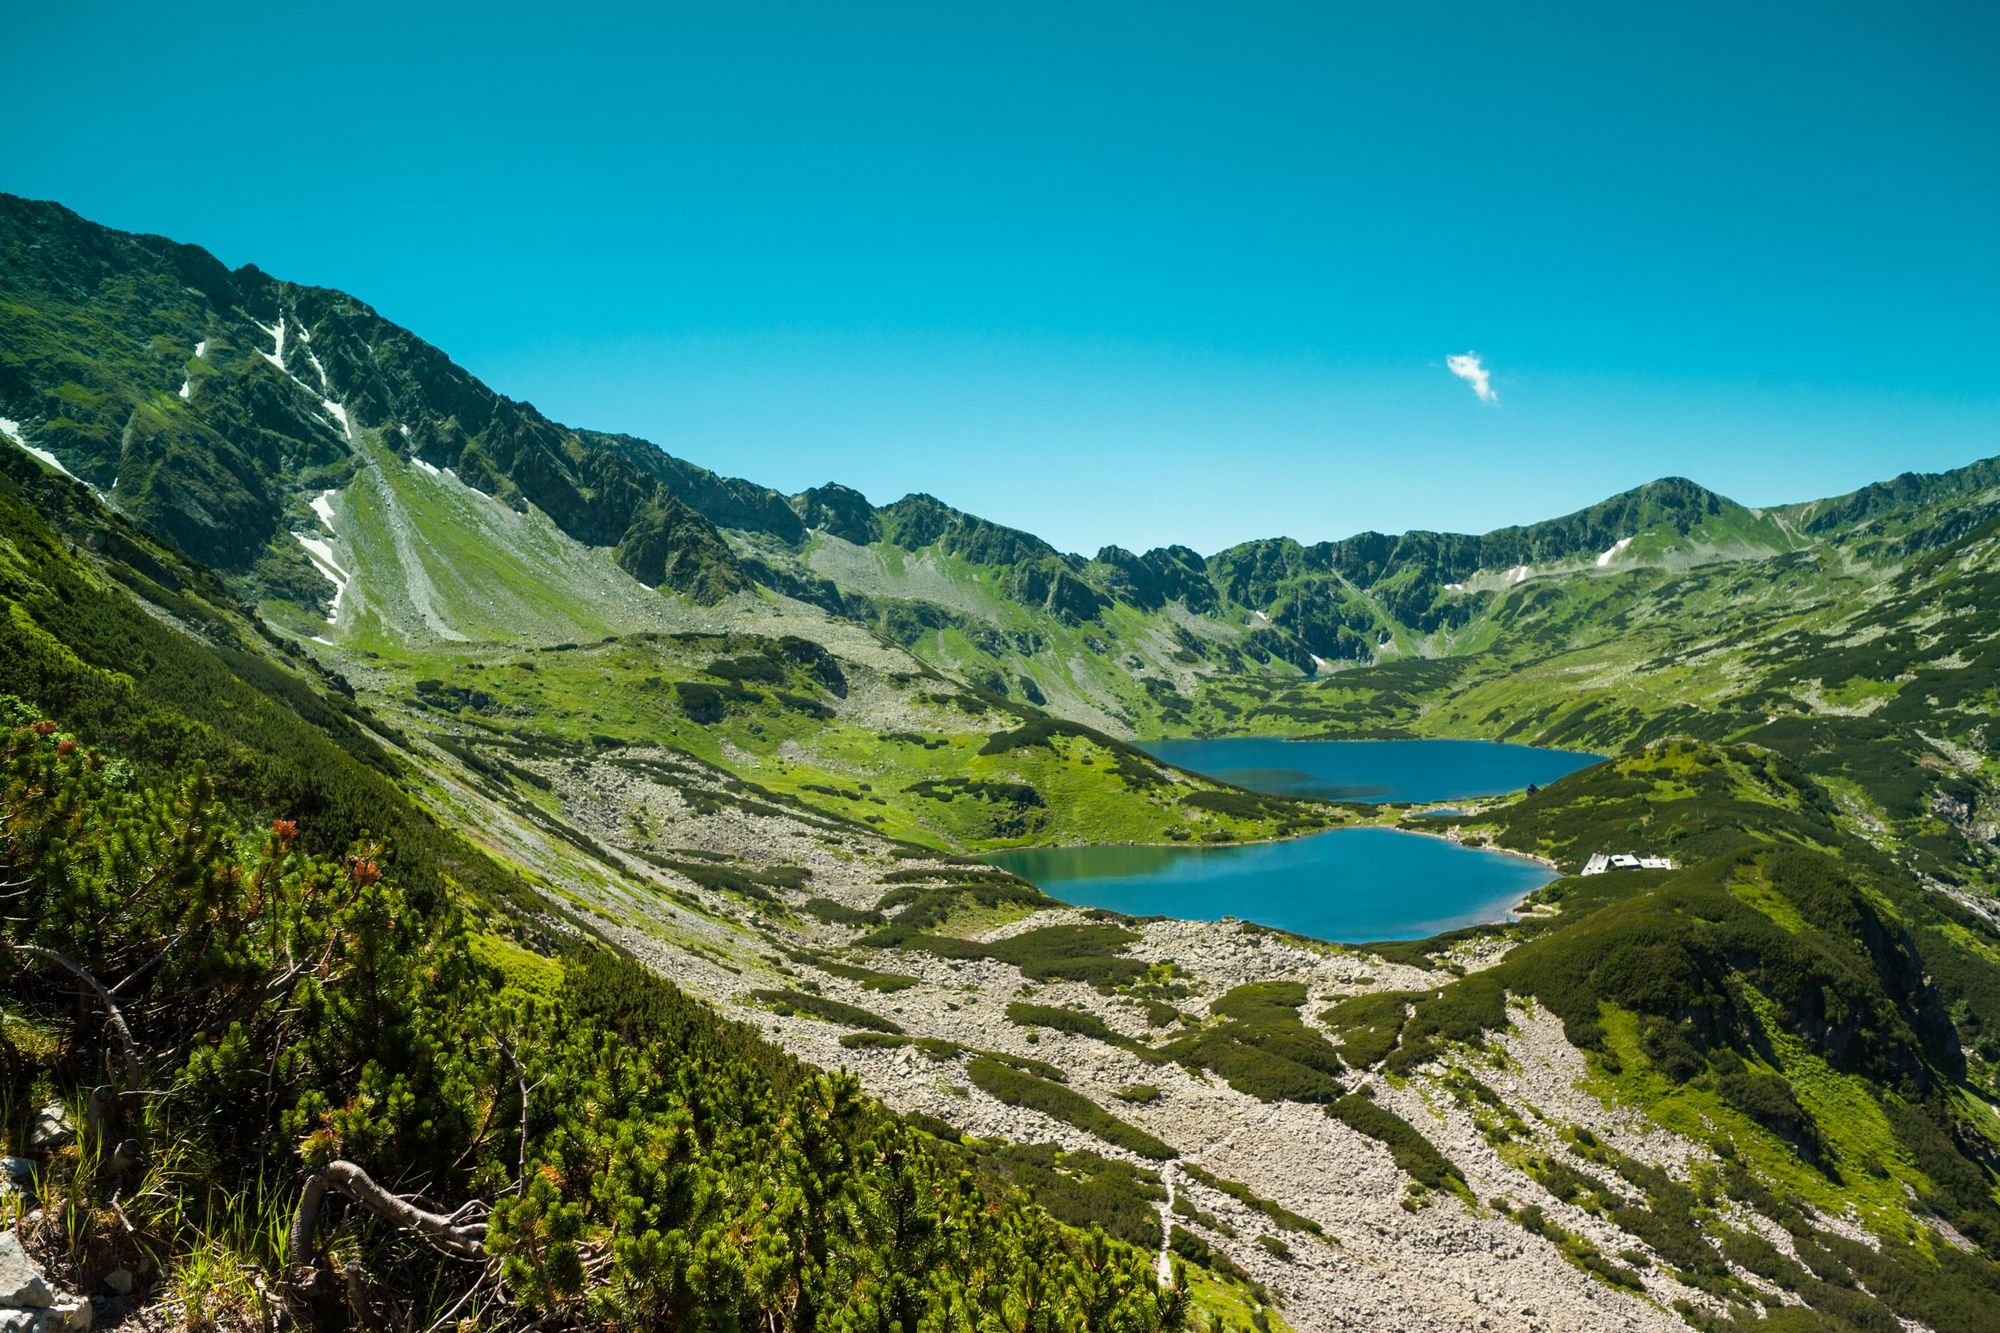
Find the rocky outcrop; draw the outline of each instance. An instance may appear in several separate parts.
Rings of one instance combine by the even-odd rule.
[[[82,1333],[93,1325],[93,1309],[88,1299],[60,1297],[38,1265],[30,1258],[14,1231],[0,1233],[0,1333]]]

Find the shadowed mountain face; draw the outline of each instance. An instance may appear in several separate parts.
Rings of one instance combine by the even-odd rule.
[[[198,248],[97,227],[57,205],[0,198],[0,290],[6,294],[0,401],[34,442],[140,522],[207,564],[277,583],[298,561],[283,531],[306,497],[352,476],[354,446],[365,431],[398,456],[417,457],[513,504],[534,504],[580,543],[615,548],[633,575],[708,599],[749,582],[712,526],[679,496],[683,489],[728,518],[747,523],[770,510],[753,486],[727,483],[618,436],[582,436],[487,388],[437,349],[342,293],[284,283],[250,266],[231,272]]]

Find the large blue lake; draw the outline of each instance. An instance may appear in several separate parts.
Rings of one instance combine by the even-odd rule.
[[[1430,802],[1498,795],[1545,784],[1601,760],[1600,755],[1475,740],[1302,741],[1267,738],[1160,740],[1139,747],[1167,762],[1252,790],[1287,796],[1358,802]]]
[[[1096,846],[1008,851],[989,859],[1063,901],[1127,913],[1208,920],[1230,916],[1335,942],[1419,938],[1454,928],[1504,919],[1521,898],[1554,877],[1537,862],[1383,828],[1338,829],[1286,842],[1235,846]],[[1167,741],[1144,747],[1170,762],[1257,790],[1344,800],[1430,802],[1500,794],[1553,780],[1598,760],[1592,755],[1469,741],[1301,742],[1269,740]]]

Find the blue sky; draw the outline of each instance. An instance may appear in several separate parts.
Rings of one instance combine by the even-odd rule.
[[[84,1],[5,7],[0,189],[62,201],[96,220],[204,244],[227,261],[349,290],[443,347],[499,389],[571,423],[639,433],[696,462],[791,490],[837,478],[883,502],[918,489],[1077,549],[1180,541],[1204,550],[1274,532],[1314,539],[1417,526],[1475,530],[1562,513],[1661,474],[1686,474],[1749,503],[1780,503],[2000,452],[2000,11],[1990,4],[1605,6],[1168,4],[547,6],[209,4],[187,11]],[[1471,351],[1491,378],[1489,403],[1446,360]]]

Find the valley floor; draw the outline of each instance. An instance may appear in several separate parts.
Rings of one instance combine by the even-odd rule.
[[[948,884],[968,867],[839,825],[820,825],[780,810],[700,809],[684,787],[645,774],[671,770],[673,755],[617,752],[592,760],[529,763],[554,794],[569,839],[535,826],[437,763],[438,798],[449,814],[543,877],[544,886],[667,977],[756,1023],[782,1046],[819,1067],[851,1069],[884,1102],[982,1139],[1051,1144],[1158,1169],[1158,1159],[982,1087],[971,1071],[983,1055],[1056,1070],[1068,1089],[1165,1145],[1173,1158],[1178,1215],[1162,1207],[1164,1224],[1185,1228],[1274,1300],[1282,1320],[1299,1329],[1662,1330],[1686,1326],[1673,1307],[1720,1312],[1721,1302],[1674,1279],[1637,1238],[1544,1187],[1550,1162],[1585,1164],[1578,1143],[1598,1145],[1681,1178],[1716,1165],[1712,1152],[1609,1100],[1553,1016],[1516,1004],[1511,1032],[1483,1045],[1466,1045],[1406,1078],[1366,1072],[1346,1090],[1396,1114],[1463,1173],[1463,1186],[1435,1189],[1414,1183],[1390,1147],[1306,1102],[1261,1099],[1216,1076],[1158,1056],[1144,994],[1168,994],[1197,1027],[1216,999],[1274,981],[1303,987],[1302,1021],[1351,996],[1422,992],[1452,974],[1228,922],[1145,921],[1121,953],[1166,986],[1108,992],[1083,980],[1037,980],[998,957],[946,957],[918,948],[856,947],[885,896],[928,874]],[[1048,928],[1090,926],[1101,913],[962,904],[934,928],[977,949]],[[701,883],[701,866],[797,867],[798,885],[773,895],[793,909]],[[1448,968],[1475,971],[1500,961],[1508,941],[1480,936],[1445,958]],[[1025,1003],[1078,1015],[1093,1034],[1022,1025],[1008,1010]],[[1631,1286],[1613,1285],[1588,1270],[1598,1256],[1618,1255]],[[616,870],[580,876],[579,840],[597,848]],[[1310,1220],[1318,1233],[1283,1229],[1256,1200]],[[809,898],[858,924],[817,922],[797,905]],[[1788,1298],[1740,1267],[1733,1275],[1777,1304]],[[1539,1233],[1501,1210],[1539,1206]],[[1497,1093],[1504,1112],[1468,1093],[1469,1086]],[[1122,1094],[1138,1086],[1153,1089],[1142,1105]],[[1232,1194],[1189,1173],[1237,1184]]]

